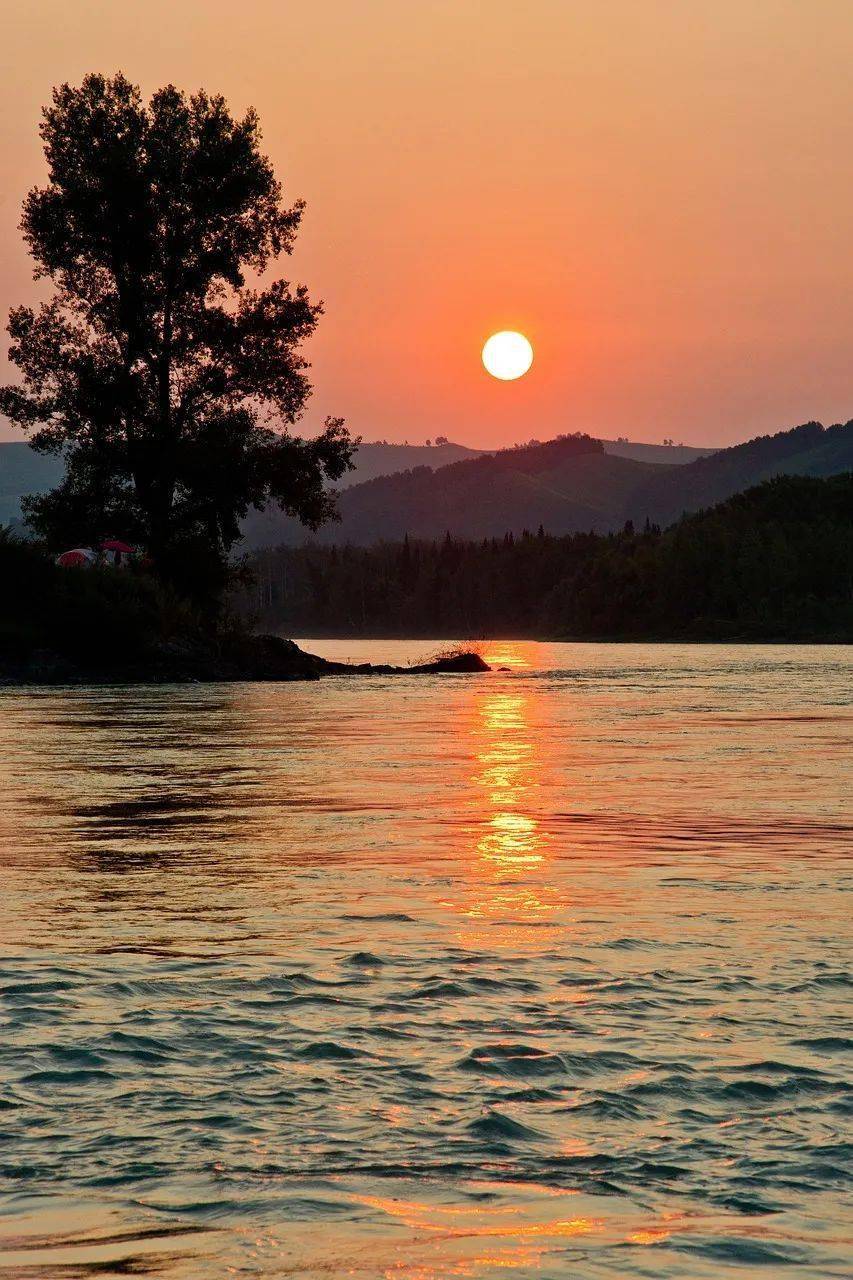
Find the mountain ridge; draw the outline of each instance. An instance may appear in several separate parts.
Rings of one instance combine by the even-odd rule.
[[[578,432],[501,450],[476,450],[446,440],[427,446],[370,442],[359,447],[357,470],[338,485],[341,522],[331,523],[314,534],[276,508],[250,512],[243,523],[245,550],[301,542],[369,544],[377,541],[416,537],[491,537],[543,526],[552,534],[620,529],[625,522],[667,524],[684,512],[701,509],[777,474],[832,475],[853,467],[853,422],[829,426],[811,422],[771,435],[760,436],[722,450],[698,450],[686,446],[648,445],[625,440],[605,441]],[[0,524],[20,522],[20,497],[27,492],[45,492],[60,481],[62,460],[34,453],[25,441],[0,443]],[[380,469],[404,460],[417,463],[391,473]]]
[[[813,421],[772,435],[762,436],[680,465],[642,462],[608,453],[600,440],[577,434],[461,460],[435,470],[425,466],[368,480],[341,491],[339,499],[340,522],[323,527],[314,536],[280,514],[275,517],[282,543],[316,542],[361,545],[410,537],[432,539],[449,532],[455,537],[485,538],[542,527],[556,536],[581,531],[603,533],[620,528],[625,522],[667,524],[685,512],[705,508],[777,474],[831,475],[853,468],[853,422],[827,427]],[[246,520],[247,547],[274,545],[269,526],[262,536],[255,516]]]

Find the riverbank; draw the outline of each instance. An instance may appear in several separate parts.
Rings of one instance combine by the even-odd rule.
[[[409,666],[370,663],[352,664],[330,661],[301,649],[294,641],[275,636],[231,633],[209,641],[185,639],[158,642],[126,658],[101,654],[93,661],[44,648],[13,658],[0,659],[0,685],[92,685],[243,682],[262,681],[310,681],[336,675],[457,674],[485,672],[491,668],[476,652],[460,650],[441,655],[431,661]]]
[[[436,655],[432,661],[400,668],[387,664],[364,664],[354,667],[326,660],[277,635],[256,633],[250,621],[236,619],[225,609],[215,618],[142,570],[100,567],[79,569],[60,568],[40,545],[0,532],[0,577],[7,606],[0,618],[0,685],[101,685],[316,680],[326,675],[478,672],[489,669],[477,654],[460,647]]]

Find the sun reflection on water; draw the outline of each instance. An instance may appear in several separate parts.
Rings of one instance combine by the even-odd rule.
[[[536,742],[530,721],[529,695],[505,687],[489,690],[477,698],[474,710],[475,770],[471,781],[483,792],[486,808],[481,823],[484,829],[477,842],[478,853],[506,870],[541,863],[547,839],[530,808],[537,785],[540,765]]]
[[[531,696],[510,677],[504,678],[499,678],[474,690],[467,730],[471,744],[471,801],[475,816],[468,829],[473,837],[473,857],[466,855],[466,880],[470,886],[462,901],[450,904],[472,923],[461,932],[460,940],[475,947],[486,940],[482,930],[489,927],[488,944],[528,948],[540,945],[529,926],[546,923],[563,901],[550,881],[548,871],[550,835],[544,828],[536,806],[543,775],[543,739],[537,730]],[[515,671],[529,666],[522,643],[504,641],[492,645],[486,658],[493,664]]]
[[[514,670],[525,670],[541,662],[541,657],[537,662],[535,651],[538,646],[536,642],[511,640],[495,640],[488,643],[484,655],[484,659],[489,665],[498,670],[504,667]]]
[[[763,1271],[806,1267],[811,1275],[843,1274],[842,1208],[833,1183],[792,1191],[791,1168],[822,1169],[844,1084],[836,1005],[846,974],[843,880],[851,836],[842,781],[849,745],[849,656],[748,647],[555,647],[548,670],[525,643],[485,646],[493,671],[482,676],[327,680],[315,684],[4,691],[0,772],[4,891],[0,898],[4,1016],[4,1133],[16,1205],[0,1221],[0,1274],[12,1276],[127,1272],[188,1280],[232,1274],[408,1280],[594,1274],[718,1275],[718,1257],[763,1256]],[[360,656],[387,660],[385,644]]]
[[[576,1241],[589,1248],[657,1245],[696,1226],[696,1218],[689,1213],[644,1211],[619,1199],[590,1196],[571,1188],[558,1188],[532,1181],[524,1183],[509,1180],[499,1183],[480,1181],[461,1184],[456,1198],[416,1199],[399,1194],[347,1192],[350,1199],[370,1212],[384,1215],[405,1232],[397,1236],[397,1257],[381,1264],[384,1280],[440,1280],[452,1276],[478,1280],[495,1272],[509,1272],[513,1275],[540,1273],[544,1265],[553,1276],[579,1255],[567,1252]],[[352,1274],[362,1273],[356,1264]],[[357,1260],[358,1250],[349,1255]]]

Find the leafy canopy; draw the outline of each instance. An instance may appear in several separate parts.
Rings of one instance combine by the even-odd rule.
[[[311,390],[300,348],[315,328],[322,306],[282,279],[260,289],[256,280],[279,255],[291,252],[304,205],[283,206],[280,186],[259,146],[259,123],[253,110],[237,121],[220,96],[188,95],[169,85],[144,104],[138,88],[120,74],[111,79],[93,73],[78,87],[57,88],[40,126],[50,181],[25,199],[21,227],[40,276],[53,281],[53,297],[39,308],[18,307],[10,314],[11,359],[21,372],[21,384],[0,389],[0,409],[29,433],[35,450],[66,455],[66,479],[52,494],[27,500],[28,521],[55,543],[76,543],[109,535],[141,540],[167,574],[193,544],[221,567],[247,510],[274,501],[313,528],[334,514],[334,499],[324,483],[342,476],[356,446],[339,419],[327,419],[323,433],[313,441],[292,437],[287,428],[300,418]]]

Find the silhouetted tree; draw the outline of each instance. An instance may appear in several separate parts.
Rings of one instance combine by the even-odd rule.
[[[168,85],[144,104],[138,89],[120,74],[111,79],[89,74],[79,88],[62,85],[43,114],[41,133],[49,169],[49,184],[28,194],[21,224],[37,273],[54,283],[54,296],[37,310],[19,306],[10,315],[11,360],[22,372],[22,385],[0,389],[0,409],[29,433],[34,449],[66,456],[66,478],[52,494],[28,500],[25,514],[33,527],[55,542],[78,542],[111,534],[144,542],[161,572],[175,578],[195,550],[212,589],[223,575],[227,550],[238,540],[240,517],[272,500],[313,528],[332,516],[335,505],[323,481],[341,477],[355,447],[340,419],[328,419],[318,439],[300,440],[270,423],[295,424],[310,393],[300,346],[313,331],[323,307],[310,301],[306,289],[279,279],[265,289],[247,286],[246,272],[260,273],[282,253],[290,253],[303,205],[283,206],[280,186],[259,147],[260,129],[254,110],[235,120],[222,98],[201,92],[190,97]]]

